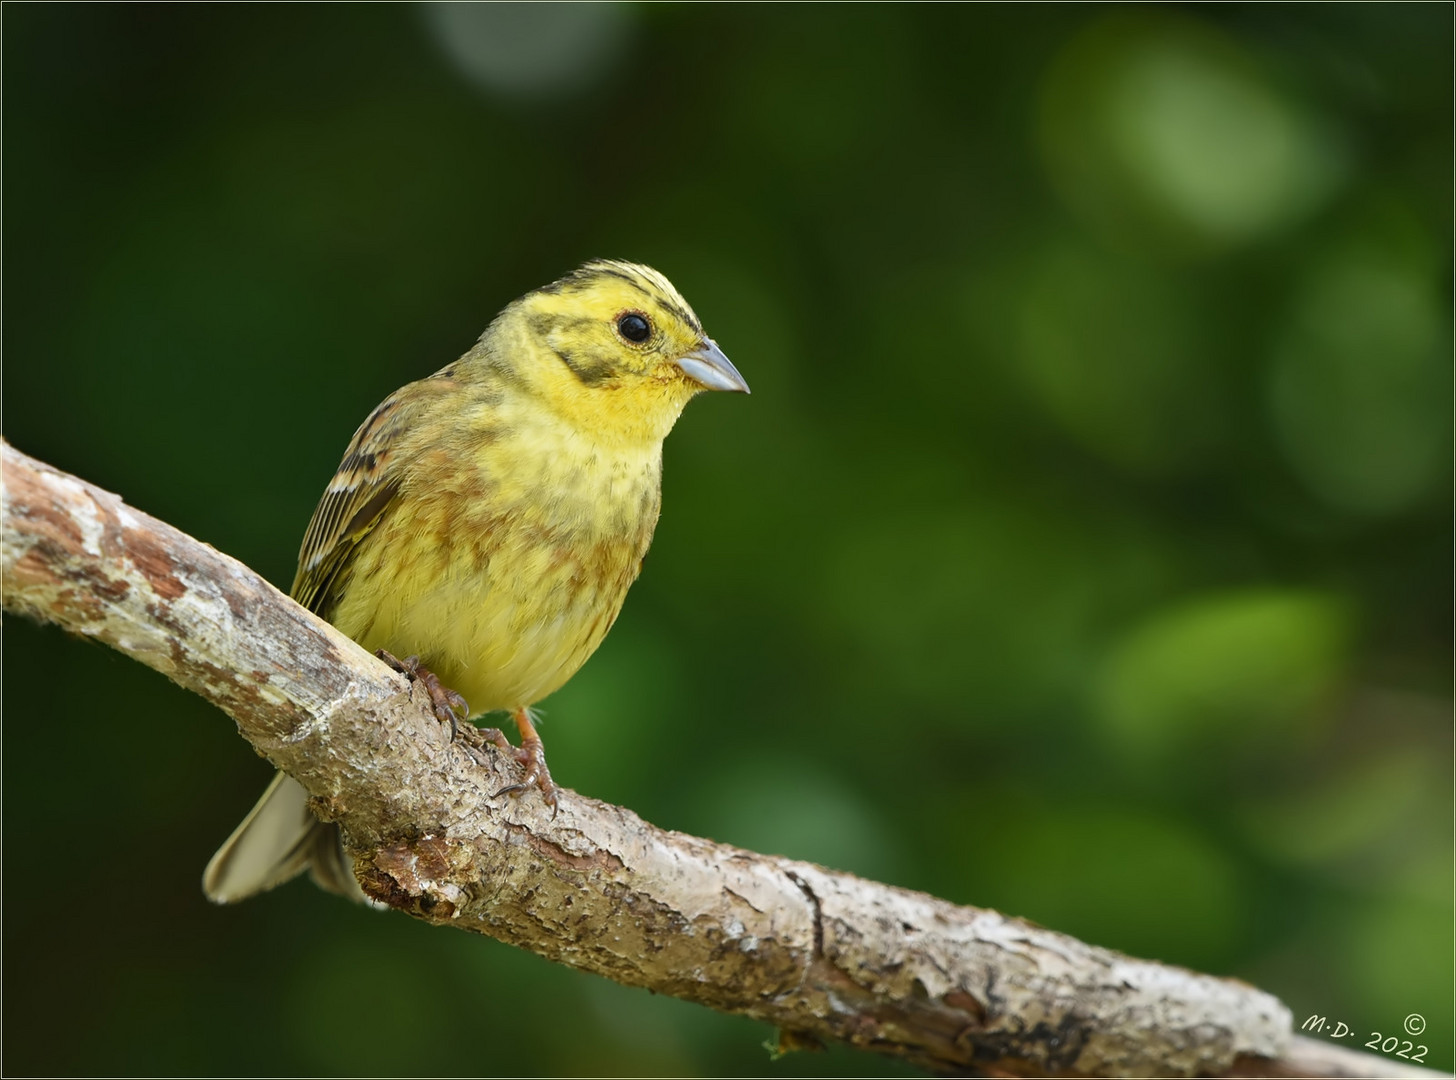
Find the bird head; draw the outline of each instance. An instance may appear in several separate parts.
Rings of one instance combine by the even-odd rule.
[[[749,391],[746,381],[712,339],[706,336],[696,315],[666,277],[646,266],[612,260],[596,260],[517,301],[503,312],[500,321],[511,333],[497,345],[502,354],[522,358],[526,363],[512,362],[517,374],[536,387],[557,412],[581,426],[603,433],[662,440],[689,399],[703,390]]]

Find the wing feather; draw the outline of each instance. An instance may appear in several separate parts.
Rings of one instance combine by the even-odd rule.
[[[314,513],[303,540],[291,595],[299,602],[327,619],[337,597],[336,585],[358,543],[375,526],[399,492],[403,472],[398,463],[399,438],[411,413],[402,390],[383,401],[358,429]]]

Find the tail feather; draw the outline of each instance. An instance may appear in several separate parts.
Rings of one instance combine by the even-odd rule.
[[[316,885],[326,891],[360,902],[368,903],[372,906],[381,906],[364,893],[354,875],[352,860],[345,854],[339,829],[335,825],[316,821],[309,840],[308,867],[310,876]]]
[[[286,882],[307,869],[322,888],[359,901],[367,900],[352,873],[352,864],[344,852],[337,827],[319,820],[308,810],[308,794],[302,786],[280,771],[251,811],[213,857],[203,875],[203,889],[209,899],[220,904],[240,901]]]

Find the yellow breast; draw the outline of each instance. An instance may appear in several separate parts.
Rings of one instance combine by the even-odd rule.
[[[457,444],[420,453],[397,499],[353,554],[350,586],[330,620],[365,647],[415,656],[468,700],[472,714],[533,704],[560,687],[592,654],[614,622],[650,543],[660,501],[661,445],[603,447],[558,423],[495,412],[492,427],[475,427],[468,454]]]

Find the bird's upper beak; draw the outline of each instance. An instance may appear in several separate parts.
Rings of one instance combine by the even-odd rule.
[[[680,357],[675,362],[688,377],[708,390],[750,392],[747,382],[727,357],[711,339],[705,339],[699,348]]]

